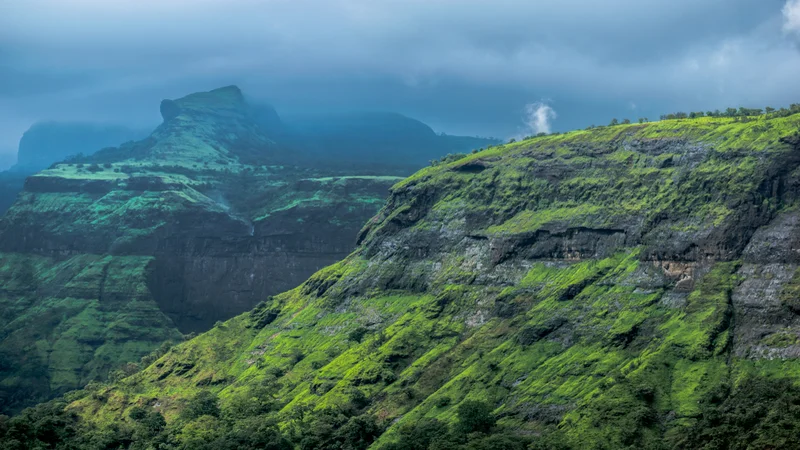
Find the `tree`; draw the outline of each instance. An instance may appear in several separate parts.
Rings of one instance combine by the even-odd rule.
[[[365,414],[359,416],[351,417],[345,425],[338,429],[335,435],[335,439],[342,445],[338,448],[353,450],[365,450],[381,435],[383,430],[378,424],[374,416]]]
[[[484,401],[466,400],[459,405],[457,410],[458,422],[458,428],[462,433],[467,434],[474,432],[481,432],[485,433],[490,431],[495,424],[496,420],[492,413],[492,408]]]
[[[630,119],[626,119],[628,118],[624,119],[622,123],[625,124],[629,124],[631,123]]]
[[[176,437],[180,444],[178,448],[181,450],[215,450],[220,447],[213,445],[214,441],[222,438],[225,432],[223,423],[218,419],[209,415],[205,415],[199,417],[184,425]]]
[[[466,447],[466,450],[493,450],[497,449],[512,450],[526,450],[530,442],[529,438],[525,438],[520,436],[509,434],[493,434],[495,435],[488,436],[469,442]]]
[[[765,109],[765,110],[767,114],[771,114],[771,113],[775,112],[775,108],[773,108],[769,106],[768,105]]]
[[[725,385],[719,386],[707,394],[699,404],[701,415],[696,423],[680,436],[675,448],[717,448],[738,449],[757,448],[762,449],[795,447],[796,437],[800,430],[800,390],[790,379],[774,379],[755,377],[745,379],[733,389]]]
[[[761,115],[763,111],[760,109],[754,109],[750,108],[740,107],[736,113],[736,115],[743,117],[748,116],[752,116]]]
[[[414,423],[401,425],[398,431],[399,437],[398,442],[385,447],[381,450],[427,450],[435,439],[443,434],[448,429],[448,425],[436,419],[424,418],[419,421]]]
[[[609,126],[614,126],[619,125],[619,123],[618,119],[614,118],[613,118],[610,123]]]
[[[218,404],[218,399],[216,395],[210,392],[204,390],[195,395],[187,404],[185,408],[182,412],[182,417],[188,420],[192,420],[202,416],[206,416],[219,417],[220,411]]]

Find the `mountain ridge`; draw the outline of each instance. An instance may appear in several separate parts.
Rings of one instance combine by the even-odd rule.
[[[790,435],[770,427],[774,418],[791,430],[800,429],[782,404],[800,404],[795,386],[799,376],[800,321],[795,312],[798,262],[795,252],[800,194],[800,115],[784,117],[706,118],[619,126],[537,137],[457,158],[424,169],[394,185],[383,209],[360,231],[357,249],[343,260],[312,275],[304,284],[175,347],[116,383],[92,386],[54,407],[79,425],[79,436],[99,442],[168,443],[179,448],[258,448],[236,431],[246,428],[279,448],[519,448],[523,441],[535,448],[691,448],[718,443],[741,449],[755,440],[762,448],[786,446]],[[742,419],[732,406],[739,402],[760,415]],[[152,417],[163,425],[148,429],[140,417]],[[251,419],[265,425],[255,431]]]
[[[167,341],[180,341],[183,335],[208,329],[216,322],[250,309],[265,296],[292,288],[313,272],[348,255],[363,222],[378,210],[390,186],[408,172],[406,166],[329,168],[322,164],[283,164],[283,156],[292,157],[291,150],[277,146],[261,123],[271,121],[268,109],[249,105],[238,87],[229,87],[163,102],[164,120],[149,137],[57,163],[27,178],[22,192],[0,221],[0,379],[0,404],[7,413],[105,377],[114,369],[136,361]]]

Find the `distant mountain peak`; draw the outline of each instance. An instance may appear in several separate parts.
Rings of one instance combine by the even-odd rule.
[[[210,90],[212,91],[194,93],[174,100],[166,99],[162,101],[160,108],[163,120],[166,122],[173,119],[181,114],[190,114],[194,113],[211,114],[223,112],[228,113],[235,111],[245,114],[247,111],[247,103],[240,88],[234,85],[233,85]]]
[[[44,169],[53,163],[73,155],[82,154],[89,155],[101,149],[124,142],[140,139],[147,135],[147,131],[128,128],[122,125],[85,122],[44,121],[35,123],[24,133],[19,142],[17,164],[12,168],[18,173],[32,173]]]

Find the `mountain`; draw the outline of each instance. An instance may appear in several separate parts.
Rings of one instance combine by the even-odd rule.
[[[15,164],[17,159],[16,155],[13,151],[1,148],[0,149],[0,170],[6,170]]]
[[[800,320],[798,302],[800,214],[800,115],[735,118],[703,118],[618,126],[539,137],[497,147],[429,167],[394,185],[383,208],[360,232],[356,251],[318,272],[296,288],[265,299],[259,306],[173,348],[156,353],[114,382],[93,385],[53,403],[41,405],[8,422],[5,441],[50,442],[96,448],[163,446],[167,448],[382,448],[386,449],[503,448],[794,448],[800,425]]]
[[[270,104],[248,102],[237,88],[216,90],[215,95],[198,94],[180,101],[165,100],[160,107],[164,118],[177,118],[182,112],[197,109],[189,103],[206,103],[208,118],[214,123],[225,123],[237,115],[253,126],[275,147],[279,147],[283,150],[270,156],[268,163],[309,166],[324,166],[345,169],[357,167],[361,170],[409,174],[433,159],[438,159],[451,153],[459,153],[498,144],[500,140],[437,134],[426,124],[396,113],[369,112],[355,113],[335,113],[291,116],[285,121]],[[143,151],[143,147],[159,141],[158,135],[137,143],[133,142],[146,137],[148,133],[116,125],[48,121],[34,124],[20,139],[17,164],[8,171],[0,172],[0,215],[8,209],[22,189],[25,178],[56,163],[78,155],[87,156],[105,148],[106,159],[120,159],[108,150],[126,141],[122,152]],[[196,153],[197,136],[188,136],[188,147],[195,158],[204,163],[206,156],[216,157],[214,153],[206,154]],[[174,127],[168,130],[172,140],[179,148],[186,136]],[[261,148],[258,142],[246,144],[242,141],[239,145],[252,145],[256,148]],[[243,162],[255,162],[240,153]],[[197,131],[195,126],[189,133]]]
[[[28,173],[34,173],[68,157],[80,154],[91,154],[103,148],[117,145],[122,142],[140,139],[148,134],[144,131],[131,129],[120,125],[110,125],[80,122],[63,122],[50,121],[34,123],[22,136],[19,143],[16,165],[12,167],[12,171]]]
[[[352,112],[344,113],[288,116],[284,121],[282,140],[284,145],[303,149],[302,154],[316,160],[323,160],[333,164],[340,163],[350,155],[357,155],[359,163],[377,166],[386,165],[393,166],[406,164],[417,168],[428,164],[431,159],[437,159],[451,153],[460,153],[499,144],[497,139],[437,134],[427,125],[419,121],[397,113],[383,112]]]
[[[408,173],[407,168],[385,168],[381,171],[327,168],[324,164],[284,165],[293,156],[290,150],[280,148],[269,135],[264,108],[250,107],[240,90],[233,86],[161,102],[163,121],[147,138],[67,160],[28,177],[16,201],[0,220],[0,411],[9,412],[107,377],[109,372],[150,353],[166,341],[180,342],[185,334],[208,330],[213,324],[251,309],[263,298],[295,287],[312,273],[349,255],[362,224],[379,210],[392,184]]]
[[[68,157],[83,154],[91,154],[103,148],[144,137],[147,133],[116,125],[106,125],[91,123],[50,121],[35,123],[25,132],[20,140],[15,164],[8,170],[0,172],[0,216],[11,206],[22,189],[26,177]]]
[[[30,174],[10,171],[0,172],[0,215],[6,211],[14,202],[18,193],[23,189],[25,178]]]

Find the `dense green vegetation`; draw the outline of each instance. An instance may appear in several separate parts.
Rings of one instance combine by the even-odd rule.
[[[136,362],[166,341],[179,342],[182,337],[170,320],[156,305],[147,286],[147,269],[152,257],[83,255],[65,259],[10,253],[5,253],[0,255],[0,328],[2,335],[0,350],[0,403],[5,407],[46,400],[53,394],[59,395],[98,379],[106,379],[110,371],[130,362]]]
[[[307,275],[351,251],[359,227],[379,210],[391,185],[408,169],[330,169],[324,165],[286,166],[275,163],[279,149],[256,120],[238,88],[230,87],[165,102],[165,122],[147,138],[87,155],[78,154],[28,178],[26,188],[18,195],[23,179],[11,178],[14,204],[0,220],[0,413],[9,413],[127,370],[165,342],[181,342],[184,333],[204,330],[257,304],[259,289],[274,294],[299,284]],[[241,269],[233,261],[245,259],[261,248],[276,254],[262,256],[262,262],[281,258],[286,273],[270,274],[283,286],[245,285],[249,275],[226,272],[251,270],[267,264],[259,261]],[[42,127],[35,128],[26,141],[52,146],[53,136],[81,134],[72,128],[43,135]],[[192,284],[190,269],[205,271],[194,278],[211,279],[212,289]],[[198,292],[207,296],[208,302],[181,299],[183,292]],[[238,246],[207,248],[226,239],[238,239]],[[188,254],[202,261],[180,260]]]
[[[342,261],[317,272],[298,288],[265,299],[259,306],[170,349],[149,364],[4,421],[4,445],[25,448],[142,448],[457,449],[792,448],[799,430],[800,324],[794,311],[798,260],[792,254],[760,253],[765,246],[790,247],[800,194],[800,115],[754,117],[707,117],[615,126],[531,138],[444,160],[395,184],[386,206],[361,230],[358,249]]]

